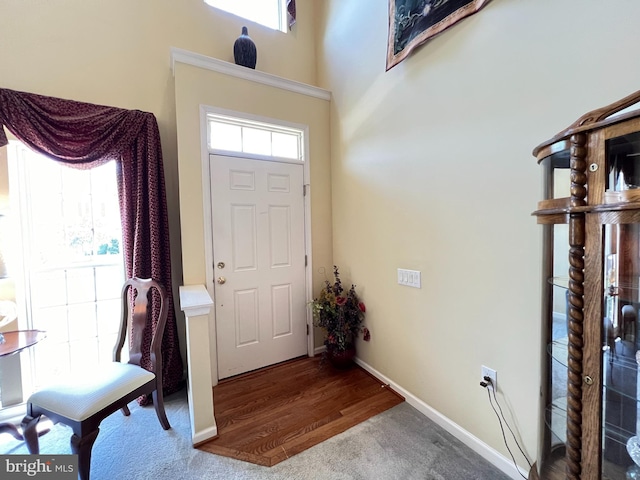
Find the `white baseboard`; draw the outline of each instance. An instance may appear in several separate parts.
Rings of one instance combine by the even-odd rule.
[[[522,480],[523,475],[526,479],[529,473],[520,467],[516,468],[510,459],[506,458],[497,451],[434,409],[402,387],[394,382],[360,359],[356,357],[356,363],[381,381],[387,384],[394,390],[401,395],[405,397],[407,403],[416,409],[428,418],[451,434],[463,443],[490,462],[497,468],[515,480]]]
[[[218,436],[217,429],[217,425],[212,427],[208,427],[202,430],[192,433],[192,445],[196,446],[201,444]]]

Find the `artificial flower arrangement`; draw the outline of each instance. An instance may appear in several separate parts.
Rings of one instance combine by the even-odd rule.
[[[330,284],[329,280],[325,280],[325,284],[318,297],[313,300],[312,309],[314,320],[314,325],[326,329],[327,336],[324,343],[329,351],[344,351],[354,348],[354,341],[361,331],[365,341],[369,341],[370,337],[369,329],[362,326],[366,310],[365,304],[360,301],[353,284],[345,294],[339,275],[338,266],[333,267],[334,282]]]

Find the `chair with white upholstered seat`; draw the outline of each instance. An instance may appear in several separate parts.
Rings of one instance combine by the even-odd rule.
[[[151,394],[158,419],[165,430],[171,428],[164,410],[162,390],[162,366],[161,345],[168,312],[165,289],[156,280],[133,278],[125,282],[122,292],[122,320],[112,363],[97,368],[88,375],[66,380],[46,387],[31,395],[27,402],[27,414],[22,421],[23,435],[30,453],[39,454],[37,424],[41,416],[45,416],[55,423],[62,423],[72,427],[71,450],[78,455],[79,476],[81,480],[88,480],[90,475],[90,464],[92,447],[97,437],[101,421],[119,409],[126,415],[131,414],[126,404],[143,395]],[[147,313],[152,288],[158,291],[160,303],[159,314],[152,338],[150,350],[151,372],[140,366],[143,344],[143,331],[155,324]],[[129,363],[121,363],[121,352],[128,332],[130,336]],[[129,313],[130,289],[134,299],[133,312]]]

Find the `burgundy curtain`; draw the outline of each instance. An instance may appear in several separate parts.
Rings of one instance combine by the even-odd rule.
[[[289,26],[290,30],[296,22],[296,4],[295,0],[287,0],[287,14]]]
[[[30,148],[75,168],[87,169],[98,166],[110,160],[116,159],[126,273],[128,277],[154,278],[164,285],[169,297],[169,315],[163,339],[163,390],[167,395],[179,389],[182,378],[182,363],[179,347],[172,291],[169,235],[165,186],[160,138],[157,123],[153,114],[134,110],[128,110],[73,101],[5,89],[0,89],[0,147],[8,144],[3,125]],[[149,349],[151,341],[151,328],[145,332],[145,354],[142,360],[142,367],[150,368]],[[159,308],[158,299],[152,299],[152,311],[157,315]]]

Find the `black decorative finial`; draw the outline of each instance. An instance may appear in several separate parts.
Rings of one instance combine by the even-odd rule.
[[[255,69],[257,58],[257,52],[255,44],[252,39],[248,35],[248,30],[246,26],[242,26],[242,35],[235,40],[234,47],[233,46],[235,63],[249,68]]]

